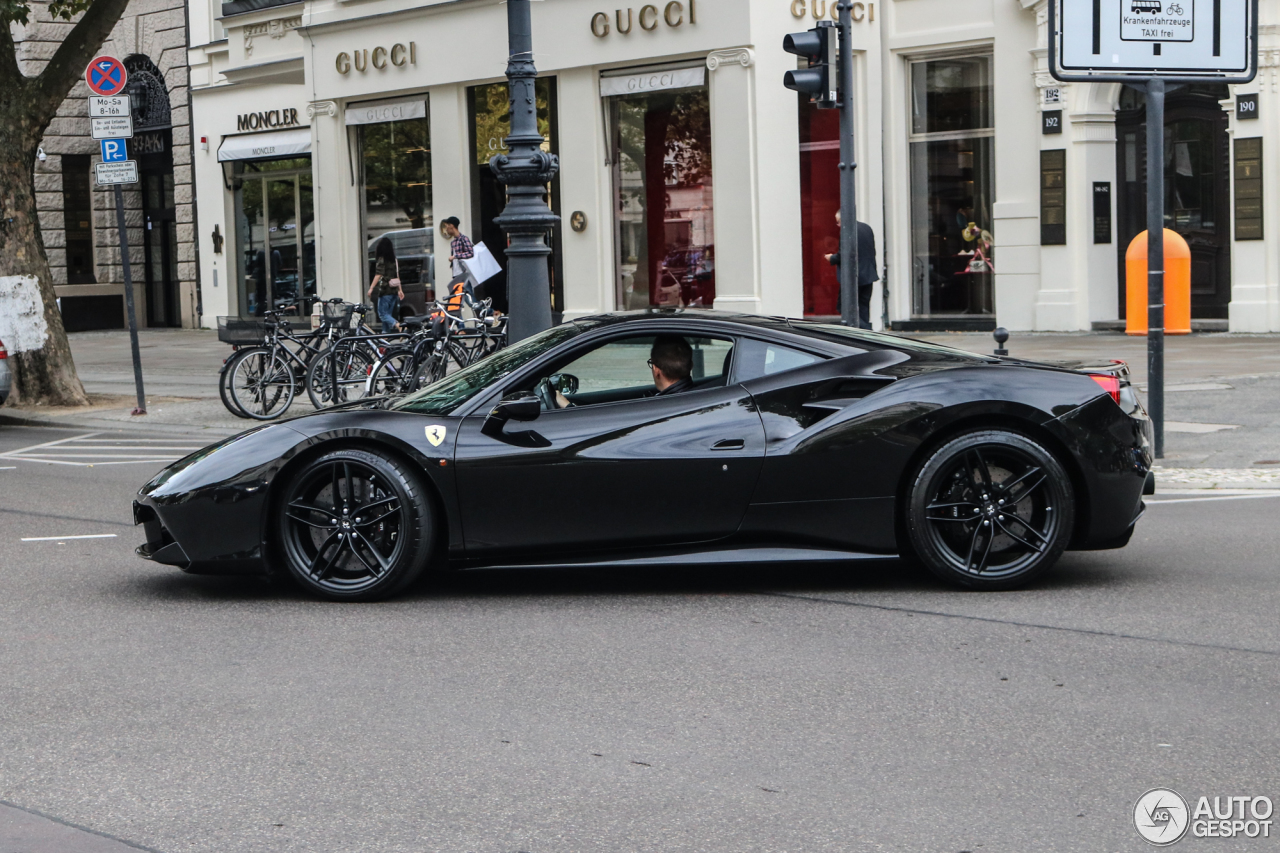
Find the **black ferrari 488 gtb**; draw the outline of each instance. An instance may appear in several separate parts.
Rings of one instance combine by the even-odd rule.
[[[710,312],[657,310],[599,316],[569,322],[520,342],[406,397],[362,401],[250,430],[173,463],[140,490],[133,513],[147,534],[139,555],[195,573],[286,573],[315,594],[337,600],[372,600],[404,590],[428,570],[506,567],[599,567],[855,561],[903,557],[960,586],[993,590],[1025,585],[1049,569],[1065,550],[1114,548],[1126,545],[1152,488],[1150,426],[1122,363],[1054,365],[978,355],[899,337],[804,321]]]

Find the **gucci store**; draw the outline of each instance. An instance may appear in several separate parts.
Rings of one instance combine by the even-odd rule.
[[[340,3],[322,7],[303,2],[191,0],[191,58],[205,325],[221,314],[254,316],[269,308],[306,314],[316,298],[362,299],[370,283],[374,245],[391,240],[413,312],[449,278],[450,243],[436,223],[453,215],[505,265],[503,236],[493,223],[506,198],[488,166],[509,131],[506,85],[506,7],[498,0]],[[781,51],[782,36],[834,15],[833,0],[677,0],[606,8],[591,0],[532,4],[539,129],[562,167],[546,193],[561,222],[549,233],[551,298],[558,317],[654,306],[697,306],[745,312],[824,317],[838,312],[836,270],[825,259],[838,246],[838,115],[815,109],[780,84],[796,58]],[[1122,320],[1123,248],[1136,232],[1145,177],[1141,97],[1116,85],[1055,85],[1045,69],[1043,1],[878,0],[853,4],[859,216],[876,234],[880,278],[872,302],[873,325],[907,330],[992,328],[1074,330],[1113,326]],[[1185,232],[1194,254],[1193,307],[1201,327],[1280,331],[1280,253],[1263,228],[1269,173],[1246,186],[1236,179],[1263,160],[1242,155],[1265,146],[1269,97],[1256,86],[1194,89],[1170,96],[1169,227]],[[1234,112],[1238,94],[1252,94],[1263,121],[1240,121]],[[484,285],[499,307],[506,305],[506,281],[501,274]],[[1260,137],[1255,147],[1237,145],[1239,136]]]

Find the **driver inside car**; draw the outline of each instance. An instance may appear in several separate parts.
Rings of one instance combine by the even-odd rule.
[[[682,336],[660,335],[654,339],[647,364],[650,368],[657,396],[665,396],[684,392],[694,387],[691,377],[693,358],[692,347]],[[555,390],[554,398],[556,408],[563,409],[574,405],[561,391]]]

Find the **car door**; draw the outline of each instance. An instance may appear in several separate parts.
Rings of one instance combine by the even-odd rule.
[[[644,363],[653,334],[613,339],[578,357],[569,367],[577,366],[579,406],[543,411],[537,419],[524,423],[508,422],[499,434],[484,434],[485,412],[464,419],[458,439],[456,469],[469,557],[513,551],[544,555],[568,550],[656,546],[712,540],[731,535],[742,521],[764,457],[765,431],[750,396],[741,385],[725,386],[733,341],[720,339],[719,346],[702,347],[702,372],[694,371],[695,388],[680,394],[656,396]]]

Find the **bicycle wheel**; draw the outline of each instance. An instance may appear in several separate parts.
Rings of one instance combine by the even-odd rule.
[[[368,382],[367,393],[376,396],[391,394],[396,395],[408,393],[416,389],[414,381],[416,370],[414,351],[408,348],[395,348],[387,351],[378,361],[371,371]]]
[[[306,383],[307,392],[313,405],[317,408],[358,400],[366,396],[366,385],[375,361],[366,347],[337,343],[328,351],[315,358],[308,369]]]
[[[230,413],[239,418],[249,417],[240,409],[231,392],[231,387],[234,365],[247,350],[239,350],[231,355],[225,362],[220,370],[219,379],[219,393],[220,399],[224,406]]]
[[[245,416],[259,420],[269,420],[281,416],[291,405],[296,391],[292,367],[283,357],[266,347],[258,347],[243,351],[233,366],[230,387],[231,396]]]

